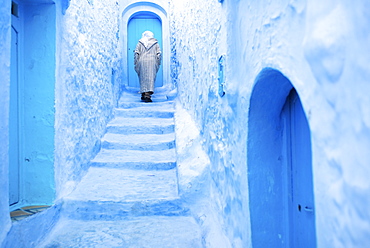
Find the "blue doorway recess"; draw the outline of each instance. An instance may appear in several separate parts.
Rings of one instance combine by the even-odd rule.
[[[55,197],[54,164],[54,130],[55,106],[56,26],[56,8],[54,3],[39,3],[39,1],[33,1],[13,0],[12,5],[11,60],[11,74],[9,120],[9,204],[12,210],[23,206],[38,205],[51,205]]]
[[[19,69],[18,56],[19,52],[18,45],[18,31],[16,27],[12,24],[11,35],[11,70],[10,93],[10,98],[9,121],[9,206],[18,203],[19,199],[19,169],[20,171],[19,162],[19,82],[18,77]]]
[[[147,30],[152,31],[159,44],[162,51],[162,56],[163,58],[162,37],[162,24],[160,19],[155,14],[148,12],[140,12],[130,19],[127,30],[128,34],[128,50],[127,54],[128,58],[128,87],[139,87],[139,82],[137,74],[134,69],[134,51],[138,42],[141,37],[143,32]],[[155,83],[155,87],[159,87],[163,86],[163,66],[161,65],[157,74]]]
[[[311,148],[311,142],[310,131],[306,117],[300,100],[295,89],[292,89],[286,101],[281,115],[284,128],[284,141],[283,152],[286,152],[286,165],[287,170],[288,200],[288,207],[290,227],[290,247],[316,247],[315,221],[313,188]]]
[[[249,206],[250,210],[252,243],[253,247],[316,247],[316,239],[312,168],[311,155],[311,140],[309,126],[297,93],[288,79],[280,72],[271,68],[266,68],[257,77],[251,96],[249,112],[248,135],[248,165]]]

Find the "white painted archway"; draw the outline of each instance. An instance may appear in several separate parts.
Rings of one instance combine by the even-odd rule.
[[[125,7],[123,11],[121,16],[120,29],[120,46],[122,50],[122,75],[124,79],[127,79],[128,73],[127,56],[131,56],[127,51],[128,40],[127,33],[127,29],[130,18],[134,16],[137,12],[151,12],[157,15],[161,19],[162,25],[162,45],[163,49],[162,54],[163,78],[163,88],[172,89],[172,86],[170,78],[170,40],[169,23],[168,19],[167,12],[164,8],[159,5],[155,3],[145,2],[135,2]],[[123,79],[123,86],[126,87],[128,86],[128,81]]]

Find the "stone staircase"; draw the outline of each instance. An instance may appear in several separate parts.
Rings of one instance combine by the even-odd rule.
[[[201,247],[201,236],[198,224],[189,214],[188,208],[184,207],[178,193],[174,125],[174,101],[168,101],[165,94],[154,94],[152,103],[140,103],[140,95],[132,92],[124,92],[119,103],[119,107],[115,111],[115,118],[108,124],[106,133],[102,140],[102,148],[95,158],[91,161],[89,170],[77,187],[71,194],[63,199],[63,204],[59,221],[40,247],[148,247],[153,248],[178,247],[185,248]]]

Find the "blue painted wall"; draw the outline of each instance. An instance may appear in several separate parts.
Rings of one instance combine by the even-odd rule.
[[[348,2],[344,1],[297,0],[287,1],[197,1],[155,0],[156,5],[169,6],[167,10],[171,34],[171,70],[173,82],[178,88],[178,108],[190,118],[195,131],[188,141],[192,146],[182,143],[187,155],[197,152],[199,167],[179,170],[180,191],[189,195],[197,195],[192,209],[194,215],[203,228],[204,245],[210,247],[250,247],[254,230],[251,223],[248,174],[248,142],[250,122],[249,111],[254,84],[263,68],[272,68],[281,72],[298,92],[311,129],[312,145],[312,158],[318,247],[367,247],[369,243],[370,214],[366,207],[370,202],[369,166],[370,162],[370,106],[368,93],[370,77],[369,4],[365,1]],[[54,168],[57,199],[68,194],[78,182],[88,165],[89,160],[99,148],[99,142],[119,95],[121,79],[116,75],[122,75],[120,65],[122,51],[119,45],[119,5],[126,6],[136,1],[89,1],[56,1],[56,54]],[[0,9],[0,76],[5,79],[0,81],[0,129],[1,140],[7,140],[9,91],[10,31],[10,1],[1,0]],[[7,179],[8,143],[0,143],[0,194],[0,241],[10,228]],[[219,97],[217,65],[219,57],[225,53],[225,97]],[[199,178],[194,178],[184,172],[197,171]],[[10,235],[7,242],[17,237]],[[266,97],[274,96],[274,92],[270,92]],[[269,151],[274,152],[275,147],[269,147]],[[265,97],[258,93],[262,101]]]
[[[8,130],[9,98],[10,68],[10,54],[11,30],[10,1],[1,0],[0,3],[0,78],[3,80],[0,80],[0,139],[3,142],[0,142],[0,213],[0,246],[11,225],[9,216],[8,179]]]
[[[253,247],[265,247],[271,245],[275,247],[284,247],[289,241],[287,210],[288,197],[284,191],[287,183],[287,169],[283,162],[286,158],[286,154],[283,154],[283,124],[281,123],[280,116],[283,106],[292,86],[288,79],[279,72],[272,69],[264,69],[259,75],[256,80],[250,102],[248,133],[248,167],[249,205],[251,218],[252,242]]]
[[[46,204],[55,203],[56,207],[42,215],[37,215],[26,221],[11,225],[9,213],[8,190],[8,145],[6,141],[0,144],[1,163],[0,172],[1,181],[0,224],[0,244],[16,244],[23,247],[38,241],[53,225],[59,214],[58,199],[72,190],[88,167],[88,162],[100,148],[100,138],[104,134],[106,124],[113,115],[113,108],[117,104],[121,83],[120,52],[118,48],[118,17],[119,7],[117,1],[54,1],[36,1],[28,2],[25,33],[23,65],[24,77],[22,84],[24,91],[22,98],[24,108],[22,108],[24,128],[23,139],[24,165],[21,172],[24,183],[22,187],[23,204]],[[0,5],[0,37],[4,37],[1,41],[1,62],[0,73],[2,77],[0,107],[1,135],[2,140],[8,141],[8,131],[10,56],[10,1],[2,1]],[[36,222],[40,228],[34,229]],[[3,239],[10,229],[7,239]],[[25,236],[19,239],[20,232]]]
[[[171,34],[171,70],[174,81],[178,87],[178,100],[181,107],[191,116],[199,130],[202,146],[210,160],[208,167],[199,172],[209,171],[208,192],[203,194],[210,199],[208,205],[202,202],[194,212],[204,230],[204,243],[210,247],[252,247],[252,237],[258,233],[251,222],[252,210],[250,206],[260,192],[268,192],[270,184],[260,185],[256,188],[249,187],[257,178],[253,177],[251,168],[258,166],[255,162],[277,164],[279,147],[275,146],[280,138],[278,132],[270,131],[262,134],[266,126],[278,123],[272,118],[266,118],[275,108],[282,107],[285,100],[275,98],[284,88],[284,80],[278,77],[267,81],[272,84],[259,94],[253,95],[254,86],[261,72],[267,67],[281,72],[297,91],[311,130],[313,186],[317,242],[317,247],[367,247],[370,243],[370,212],[362,208],[369,204],[370,194],[369,171],[370,155],[370,121],[369,92],[370,70],[368,61],[370,57],[369,36],[370,17],[368,1],[349,2],[345,1],[298,0],[292,1],[213,1],[180,1],[172,0],[170,4]],[[221,98],[218,94],[217,60],[225,53],[225,96]],[[264,218],[266,230],[279,228],[279,218],[270,219],[270,211]],[[257,118],[249,119],[249,112],[253,107],[251,101],[262,106]],[[271,144],[265,147],[259,144],[261,138],[271,137]],[[271,190],[271,198],[267,199],[280,207],[279,202]],[[259,156],[249,160],[251,145]],[[272,87],[280,81],[283,87]],[[278,243],[279,234],[272,239]],[[270,109],[264,105],[273,102]],[[186,175],[179,174],[179,178],[186,178]]]
[[[20,88],[21,96],[20,102],[21,106],[21,155],[20,159],[21,173],[20,179],[21,187],[21,205],[52,204],[55,197],[54,168],[54,123],[55,83],[55,67],[56,61],[55,57],[56,35],[56,10],[54,4],[41,4],[39,5],[25,5],[20,12],[24,15],[23,30],[22,62],[23,67],[21,75],[24,75],[22,79]]]

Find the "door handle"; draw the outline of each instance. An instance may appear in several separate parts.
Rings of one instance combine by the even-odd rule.
[[[311,208],[306,206],[304,209],[306,212],[313,212],[313,209]]]

